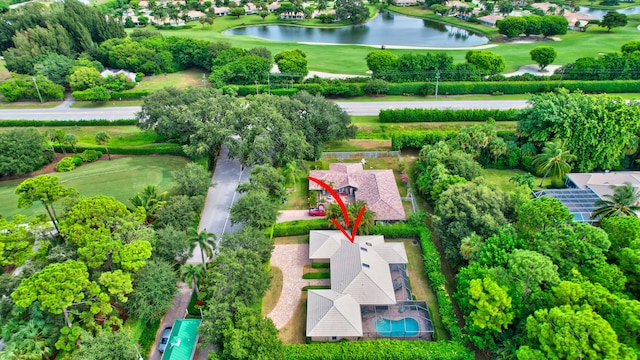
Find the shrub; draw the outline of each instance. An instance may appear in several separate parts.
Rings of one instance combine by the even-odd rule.
[[[72,158],[68,157],[61,159],[55,167],[56,171],[61,172],[67,172],[73,170],[76,166]]]
[[[312,273],[307,273],[303,275],[303,279],[329,279],[330,277],[330,273],[328,272],[310,272]]]
[[[474,354],[462,344],[443,341],[434,342],[430,341],[409,341],[382,339],[380,340],[371,340],[347,342],[300,344],[294,345],[286,345],[284,348],[286,360],[322,360],[326,359],[339,360],[420,360],[424,359],[437,360],[474,360]]]
[[[140,90],[136,91],[130,90],[131,91],[126,91],[116,92],[118,91],[111,92],[111,99],[116,100],[133,100],[142,99],[148,95],[149,91],[144,90]]]
[[[329,285],[307,285],[302,288],[302,291],[314,290],[331,289],[331,286]]]
[[[456,136],[456,131],[413,131],[409,132],[395,132],[392,136],[392,150],[400,150],[410,148],[420,150],[425,144],[434,144],[440,141],[445,141],[451,139]]]
[[[316,269],[323,268],[328,268],[330,267],[330,263],[326,262],[327,263],[321,262],[313,262],[312,264],[312,268]]]
[[[382,95],[388,93],[389,89],[389,85],[385,80],[379,79],[372,79],[363,86],[363,90],[366,95]]]
[[[33,76],[13,73],[11,77],[0,84],[0,92],[8,102],[13,102],[19,100],[39,100],[41,96],[43,100],[61,100],[64,96],[64,87],[54,83],[46,77],[42,75]],[[38,86],[37,90],[33,79],[36,80]]]
[[[84,150],[80,156],[83,161],[86,162],[92,162],[97,160],[101,157],[102,153],[100,151],[94,150]]]
[[[289,236],[300,235],[304,235],[308,234],[310,230],[324,230],[329,229],[326,219],[316,219],[312,220],[298,220],[289,222],[277,223],[274,228],[274,237]]]
[[[83,164],[83,160],[81,156],[79,155],[74,155],[70,158],[72,159],[74,164],[76,167],[81,165]]]

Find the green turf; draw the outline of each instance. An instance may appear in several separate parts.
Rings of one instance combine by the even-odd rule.
[[[519,169],[485,169],[484,177],[488,183],[493,184],[499,187],[505,191],[513,191],[518,187],[513,183],[508,180],[514,175],[526,173],[527,172]],[[539,189],[541,177],[535,176],[535,188]],[[546,178],[544,182],[544,186],[548,186],[552,183],[550,178]]]
[[[375,48],[367,46],[343,45],[318,45],[300,44],[293,42],[276,42],[253,37],[225,35],[220,32],[231,27],[263,24],[262,19],[256,15],[246,15],[238,19],[228,16],[216,18],[214,25],[210,28],[201,26],[198,22],[191,22],[192,29],[160,31],[166,36],[192,37],[200,39],[229,41],[235,46],[246,48],[265,46],[275,53],[297,47],[307,54],[309,69],[334,73],[345,73],[365,75],[367,70],[365,56]],[[619,51],[622,44],[630,40],[636,40],[640,35],[637,27],[639,23],[636,19],[623,28],[616,28],[608,34],[604,28],[592,26],[585,32],[570,31],[565,35],[559,36],[563,41],[525,44],[499,44],[489,50],[505,56],[507,66],[505,72],[511,72],[524,65],[533,63],[528,52],[536,46],[547,45],[557,48],[558,56],[554,64],[565,64],[586,56],[597,56],[599,52],[608,52]],[[455,62],[463,62],[467,50],[445,50],[441,51],[427,50],[392,49],[391,51],[398,55],[409,53],[444,52],[454,57]],[[462,22],[451,18],[440,18],[441,21],[452,22],[491,35],[497,35],[497,29]],[[435,18],[431,10],[423,10],[417,7],[411,7],[397,10],[420,17]],[[316,25],[317,19],[295,23],[301,25]],[[276,23],[275,15],[271,15],[265,23]]]
[[[169,191],[174,184],[171,171],[182,168],[189,160],[174,156],[137,156],[110,160],[103,160],[93,163],[83,165],[70,172],[51,174],[59,177],[62,184],[74,188],[79,191],[80,195],[87,197],[102,194],[114,197],[128,205],[129,199],[136,193],[141,191],[147,185],[157,185],[161,191]],[[20,209],[16,208],[17,196],[13,194],[14,190],[24,179],[0,181],[0,212],[5,218],[20,213],[29,217],[45,213],[44,209],[38,204],[28,209]]]

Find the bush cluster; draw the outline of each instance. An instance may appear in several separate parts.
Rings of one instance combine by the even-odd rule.
[[[382,339],[373,341],[360,341],[328,343],[319,343],[292,345],[285,345],[285,358],[289,360],[322,360],[326,359],[339,360],[420,360],[424,359],[437,360],[474,360],[474,354],[462,344],[442,341],[437,342],[423,341],[406,341]]]
[[[66,157],[62,159],[57,163],[55,168],[57,172],[65,172],[72,171],[76,167],[75,163],[73,159],[69,157]]]
[[[433,131],[416,131],[394,132],[391,137],[392,143],[392,150],[415,149],[420,150],[425,145],[432,145],[437,143],[440,141],[446,141],[455,137],[458,131],[445,131],[435,130]],[[511,139],[515,134],[515,132],[511,130],[500,130],[496,132],[498,136],[504,139]]]
[[[84,150],[80,156],[83,162],[92,162],[97,160],[101,157],[102,153],[102,152],[96,150],[92,150],[90,149],[88,150]]]
[[[107,101],[112,99],[115,100],[132,100],[141,99],[147,96],[149,92],[144,90],[140,91],[117,91],[109,92],[101,86],[89,89],[80,91],[73,91],[72,95],[76,101]]]
[[[306,235],[312,230],[324,230],[329,229],[326,219],[316,219],[312,220],[299,220],[281,223],[277,223],[274,228],[273,236],[276,237],[289,236],[302,235]]]
[[[330,273],[328,272],[311,272],[309,273],[303,274],[303,279],[329,279],[330,277]]]
[[[381,235],[388,239],[409,238],[415,237],[419,235],[419,229],[410,225],[405,223],[400,222],[392,225],[376,225],[372,227],[371,232],[372,235]]]
[[[0,92],[8,102],[14,102],[18,100],[38,100],[42,97],[42,100],[62,100],[64,96],[64,87],[54,83],[46,77],[42,75],[33,76],[12,73],[12,77],[6,80],[0,84]]]
[[[483,109],[439,110],[441,109],[407,109],[384,109],[380,111],[379,116],[380,122],[387,123],[412,122],[483,122],[493,118],[496,121],[512,121],[516,110],[512,109],[503,110]]]

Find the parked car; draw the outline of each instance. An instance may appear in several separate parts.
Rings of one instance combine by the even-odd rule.
[[[325,210],[325,208],[323,204],[319,204],[318,207],[309,209],[309,215],[312,216],[324,216],[326,215]]]
[[[167,346],[172,329],[172,328],[173,327],[169,326],[167,328],[166,326],[162,333],[161,338],[160,345],[159,343],[158,348],[159,352],[163,353]]]

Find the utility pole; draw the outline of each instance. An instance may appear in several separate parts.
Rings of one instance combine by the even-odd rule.
[[[35,86],[41,103],[43,103],[43,100],[37,84],[35,76],[32,77],[32,78]]]
[[[440,72],[438,69],[436,72],[436,77],[435,75],[436,80],[435,93],[435,97],[437,100],[438,94],[438,88],[439,84]]]
[[[202,77],[203,88],[206,89],[206,74],[204,73],[203,72]]]
[[[270,96],[270,74],[272,73],[268,72],[268,93]]]

